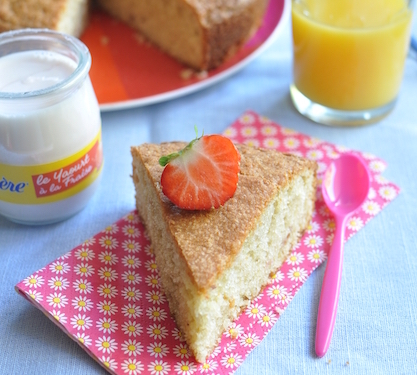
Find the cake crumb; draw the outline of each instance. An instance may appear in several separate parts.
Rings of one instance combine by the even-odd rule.
[[[196,74],[196,78],[202,80],[202,79],[206,79],[208,76],[208,72],[206,71],[201,71],[197,73]]]
[[[350,362],[349,364],[349,361],[346,361],[345,365],[348,366],[349,366]]]
[[[181,78],[185,80],[189,79],[193,76],[194,72],[192,69],[184,69],[182,70],[181,70],[180,74]]]
[[[331,361],[331,359],[328,359],[327,362],[328,365],[330,365]]]
[[[236,329],[232,328],[230,331],[230,335],[232,339],[236,339],[238,336],[238,331]]]
[[[109,38],[106,36],[102,36],[100,40],[101,44],[105,46],[106,44],[107,46],[109,42]]]
[[[183,68],[180,72],[180,77],[184,80],[193,79],[191,78],[196,78],[200,80],[206,79],[208,76],[208,72],[206,71],[196,71],[192,69],[188,68],[184,69]]]
[[[151,46],[151,44],[144,35],[138,32],[137,31],[134,35],[134,37],[136,41],[139,45],[143,45],[147,47]]]

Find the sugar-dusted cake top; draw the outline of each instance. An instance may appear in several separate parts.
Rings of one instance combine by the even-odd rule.
[[[243,145],[236,145],[241,155],[240,170],[238,186],[234,196],[218,209],[207,211],[187,211],[179,209],[174,205],[163,195],[160,185],[160,180],[163,169],[158,163],[159,157],[177,151],[187,145],[182,142],[173,142],[158,144],[145,144],[132,148],[133,157],[141,159],[147,170],[155,188],[159,193],[165,219],[169,226],[171,233],[178,245],[178,249],[187,264],[190,276],[200,291],[206,290],[215,284],[218,275],[228,268],[241,248],[246,238],[257,222],[263,211],[281,188],[285,186],[294,177],[306,169],[316,170],[316,163],[293,155],[284,154],[271,150],[259,149]]]

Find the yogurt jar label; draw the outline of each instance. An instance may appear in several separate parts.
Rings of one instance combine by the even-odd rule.
[[[102,157],[101,132],[87,146],[75,154],[64,159],[47,164],[26,166],[21,166],[0,164],[0,200],[11,203],[24,204],[40,204],[54,202],[71,197],[84,189],[92,183],[100,174],[102,167]]]

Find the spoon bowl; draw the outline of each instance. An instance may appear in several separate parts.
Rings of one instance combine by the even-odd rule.
[[[357,209],[364,201],[368,195],[370,184],[370,180],[368,168],[362,160],[353,154],[344,154],[332,163],[326,171],[322,187],[322,194],[325,202],[330,211],[335,215],[347,215]]]
[[[325,355],[329,347],[333,331],[337,310],[341,280],[343,260],[343,253],[344,237],[346,222],[353,212],[363,204],[368,195],[371,180],[369,171],[366,165],[362,159],[354,154],[343,154],[329,166],[325,174],[322,186],[322,195],[327,206],[334,215],[336,223],[336,231],[331,249],[329,253],[321,293],[317,320],[315,348],[317,356],[321,357]]]

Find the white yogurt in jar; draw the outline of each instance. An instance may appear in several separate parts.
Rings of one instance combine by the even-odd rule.
[[[77,67],[77,63],[68,57],[52,51],[36,50],[18,52],[4,56],[0,60],[0,91],[14,93],[19,93],[40,90],[58,84],[71,75]]]
[[[15,43],[16,35],[7,44],[1,41],[5,38],[0,34],[0,213],[14,221],[33,224],[48,223],[61,220],[74,214],[83,208],[97,188],[102,167],[101,126],[99,107],[88,74],[91,58],[85,46],[74,38],[48,31],[24,30],[20,32],[10,32],[22,37],[16,52],[6,54],[2,56],[2,48],[8,52]],[[25,44],[23,40],[29,36],[42,37],[36,49],[33,40]],[[22,45],[28,45],[30,49],[22,51]]]

